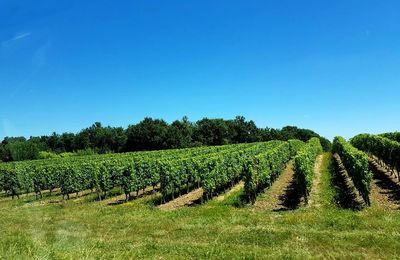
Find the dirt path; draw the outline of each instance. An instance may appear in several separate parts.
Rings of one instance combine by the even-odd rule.
[[[93,193],[92,192],[91,190],[87,190],[81,191],[77,193],[71,193],[68,200],[66,196],[63,200],[62,195],[60,189],[58,189],[52,193],[52,197],[45,197],[49,194],[46,195],[45,194],[43,198],[36,199],[35,197],[31,196],[31,200],[28,201],[24,206],[28,207],[31,206],[56,204],[60,204],[65,203],[68,201],[79,202],[77,201],[83,200],[83,198]]]
[[[298,206],[292,206],[298,204],[297,198],[291,199],[293,198],[292,194],[294,194],[294,180],[293,161],[290,161],[285,169],[279,177],[265,193],[260,195],[253,207],[254,207],[254,211],[260,211],[271,210],[275,211],[284,210],[289,210]]]
[[[340,157],[338,154],[334,154],[333,156],[335,163],[336,170],[335,168],[336,173],[333,177],[334,186],[336,194],[335,199],[336,203],[342,208],[350,209],[355,210],[361,210],[365,205],[364,201],[360,195],[357,191],[342,162]]]
[[[314,168],[314,177],[309,199],[309,207],[318,208],[321,206],[320,198],[321,186],[321,167],[322,163],[323,155],[318,155],[316,159],[315,165]]]
[[[149,186],[150,187],[145,188],[145,191],[141,190],[137,193],[135,192],[131,192],[129,200],[130,201],[140,198],[147,195],[156,194],[159,189],[159,184],[158,187],[157,185],[153,191],[153,187]],[[120,195],[105,199],[101,201],[101,203],[109,205],[114,205],[121,204],[126,202],[126,198],[125,194],[120,194]]]
[[[400,185],[398,181],[396,176],[388,172],[386,168],[382,167],[372,159],[370,161],[370,165],[372,169],[374,174],[372,183],[370,196],[372,205],[376,204],[375,205],[389,209],[400,209]]]
[[[32,192],[28,193],[24,193],[20,195],[19,194],[19,199],[26,199],[30,197],[36,197],[36,193],[35,192]],[[38,194],[38,199],[46,199],[46,197],[50,196],[50,191],[48,190],[44,190],[40,193],[42,193],[42,197],[41,198]],[[12,197],[8,195],[3,191],[0,196],[0,200],[12,200]],[[60,195],[61,197],[61,192],[60,188],[55,188],[57,189],[52,190],[52,196],[56,196]],[[17,199],[17,197],[13,198],[16,199]]]
[[[70,194],[70,198],[71,200],[77,202],[75,201],[80,201],[84,199],[87,196],[91,194],[95,194],[95,191],[93,191],[89,189],[87,190],[81,191],[76,194],[77,193]]]
[[[244,187],[244,183],[245,182],[241,181],[239,183],[234,186],[233,187],[233,188],[228,191],[227,192],[222,194],[215,198],[216,201],[222,201],[227,197],[234,193],[239,191],[240,190]]]
[[[194,204],[195,202],[200,200],[203,195],[203,190],[204,189],[200,188],[192,191],[175,199],[164,204],[159,205],[158,207],[162,210],[173,210],[187,206]]]

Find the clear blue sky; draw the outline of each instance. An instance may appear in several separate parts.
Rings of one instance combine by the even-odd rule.
[[[104,125],[123,126],[138,122],[146,116],[162,118],[169,122],[186,115],[193,121],[206,117],[234,118],[237,114],[252,119],[261,127],[278,127],[293,125],[312,129],[329,138],[338,135],[349,137],[361,132],[373,133],[400,130],[400,0],[374,1],[294,1],[290,0],[234,1],[173,1],[118,1],[28,1],[0,0],[0,136],[24,136],[48,134],[52,132],[75,132],[100,120]]]

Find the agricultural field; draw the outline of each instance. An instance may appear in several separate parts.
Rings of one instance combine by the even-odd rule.
[[[0,257],[7,259],[70,259],[153,258],[166,259],[210,258],[222,259],[309,258],[396,258],[400,253],[400,235],[398,227],[400,220],[400,186],[398,182],[400,165],[400,145],[395,133],[381,135],[360,134],[348,141],[341,137],[334,138],[331,151],[325,151],[317,137],[305,142],[297,140],[263,142],[156,151],[83,156],[19,162],[0,163],[0,220]]]
[[[400,75],[397,68],[400,63],[400,1],[146,1],[58,1],[0,0],[0,259],[57,260],[108,259],[400,259],[400,131],[400,101]]]

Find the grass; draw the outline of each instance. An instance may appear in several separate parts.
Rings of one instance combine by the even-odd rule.
[[[135,258],[185,259],[194,258],[242,259],[285,258],[301,259],[308,258],[396,258],[400,253],[400,234],[398,226],[400,222],[400,212],[386,209],[379,205],[358,211],[338,208],[334,202],[335,190],[331,184],[331,172],[332,156],[327,152],[323,158],[321,169],[321,207],[317,209],[306,207],[291,211],[273,212],[253,212],[251,204],[240,207],[235,206],[240,198],[240,191],[229,195],[222,201],[213,200],[205,204],[172,211],[162,211],[152,205],[155,195],[146,196],[121,205],[109,206],[102,203],[90,201],[91,197],[76,201],[71,200],[61,203],[40,203],[27,197],[19,200],[0,199],[0,255],[2,259],[90,259]],[[43,201],[56,198],[47,197]]]

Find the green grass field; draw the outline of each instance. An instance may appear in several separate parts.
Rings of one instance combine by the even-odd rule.
[[[86,259],[137,258],[177,259],[200,258],[235,259],[292,258],[296,259],[313,258],[397,258],[400,254],[400,214],[398,210],[389,209],[383,204],[375,202],[372,196],[372,207],[357,211],[337,207],[335,201],[337,190],[332,186],[331,168],[332,158],[330,154],[325,153],[321,167],[321,177],[319,202],[320,207],[301,207],[295,210],[281,211],[255,211],[252,205],[237,207],[240,191],[227,195],[223,201],[213,200],[201,205],[170,211],[162,211],[152,204],[158,195],[149,195],[123,204],[111,206],[101,202],[93,201],[95,195],[86,196],[79,200],[50,203],[54,200],[59,200],[60,196],[49,197],[36,201],[34,196],[13,200],[4,197],[0,199],[0,255],[2,259]],[[269,199],[266,195],[258,199]]]

